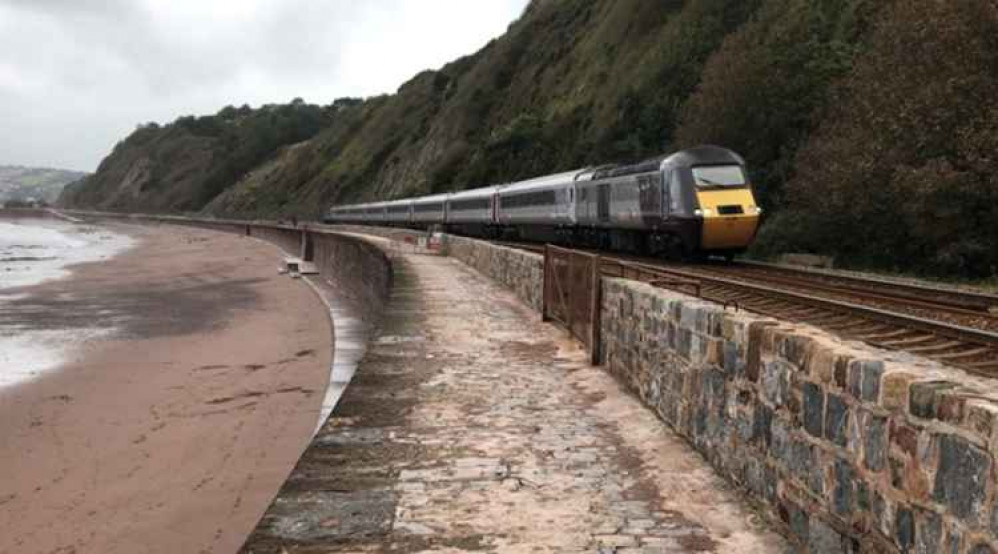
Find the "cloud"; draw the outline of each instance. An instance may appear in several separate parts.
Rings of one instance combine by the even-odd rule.
[[[213,113],[227,104],[285,102],[300,96],[311,102],[328,103],[341,96],[366,96],[389,92],[423,69],[434,68],[485,45],[521,13],[528,0],[364,0],[70,0],[0,0],[0,162],[93,170],[104,155],[137,124],[149,121],[167,122],[186,114]]]

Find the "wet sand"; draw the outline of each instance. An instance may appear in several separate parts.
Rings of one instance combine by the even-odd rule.
[[[134,237],[140,245],[113,260],[75,267],[72,277],[12,291],[18,295],[0,311],[0,325],[23,325],[27,330],[108,328],[109,335],[75,346],[63,367],[28,383],[0,390],[0,552],[38,553],[232,553],[239,548],[307,444],[314,429],[329,375],[331,336],[327,311],[305,284],[277,274],[278,252],[267,245],[241,237],[173,227],[152,228],[114,224],[111,229]]]

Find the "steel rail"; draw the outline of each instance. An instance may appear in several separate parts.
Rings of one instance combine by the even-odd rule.
[[[991,313],[992,306],[980,306],[976,309],[967,308],[965,303],[913,296],[914,292],[908,294],[904,291],[900,293],[861,287],[861,279],[855,285],[838,285],[830,284],[819,278],[807,279],[811,276],[756,275],[752,272],[732,277],[737,280],[749,280],[772,283],[788,287],[821,291],[831,294],[854,296],[886,303],[897,303],[902,302],[909,306],[927,310],[941,310],[959,316],[998,320],[998,313]],[[699,270],[732,276],[739,268],[735,266],[715,269],[710,266],[694,266]],[[780,271],[773,268],[766,268],[767,271]]]
[[[872,276],[864,277],[823,270],[789,266],[749,260],[740,260],[735,265],[774,271],[816,279],[824,279],[851,284],[841,287],[845,290],[868,290],[874,287],[892,290],[888,296],[964,309],[979,314],[998,315],[991,310],[998,310],[998,295],[979,291],[934,287],[926,284],[901,282]],[[936,296],[935,300],[926,300],[925,295]],[[837,285],[824,285],[832,288]]]
[[[605,263],[614,266],[624,265],[642,270],[634,275],[639,280],[647,280],[647,276],[659,275],[659,286],[679,289],[676,285],[660,277],[682,278],[684,286],[694,282],[700,282],[700,298],[726,304],[736,301],[738,307],[762,314],[816,325],[846,337],[891,350],[905,351],[954,365],[973,373],[989,377],[998,376],[998,333],[933,320],[839,300],[831,299],[724,278],[704,275],[698,272],[669,268],[643,263],[605,258]],[[610,271],[605,271],[608,276],[619,276]],[[961,363],[964,357],[975,361]]]
[[[991,332],[908,315],[848,302],[820,297],[784,290],[773,289],[763,286],[726,278],[706,276],[698,273],[672,269],[661,268],[657,266],[650,265],[645,268],[649,270],[655,269],[693,280],[694,279],[749,291],[813,304],[822,307],[833,307],[886,320],[891,323],[897,323],[922,330],[965,340],[969,337],[990,345],[998,345],[998,333]]]

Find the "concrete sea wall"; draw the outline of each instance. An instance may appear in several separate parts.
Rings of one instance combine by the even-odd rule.
[[[229,225],[221,230],[243,233],[276,245],[291,257],[306,257],[312,262],[327,285],[334,287],[339,301],[350,303],[359,317],[373,320],[380,317],[392,285],[392,272],[391,263],[383,247],[361,237],[324,230],[260,224]]]

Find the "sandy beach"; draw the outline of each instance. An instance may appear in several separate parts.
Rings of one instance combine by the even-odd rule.
[[[112,223],[108,230],[129,236],[137,245],[113,259],[75,266],[71,276],[27,287],[6,289],[0,327],[29,332],[106,330],[69,348],[62,365],[27,382],[0,389],[0,552],[38,553],[235,553],[312,437],[329,374],[331,334],[327,312],[306,284],[277,274],[278,254],[270,245],[237,236],[175,227],[143,227]]]

